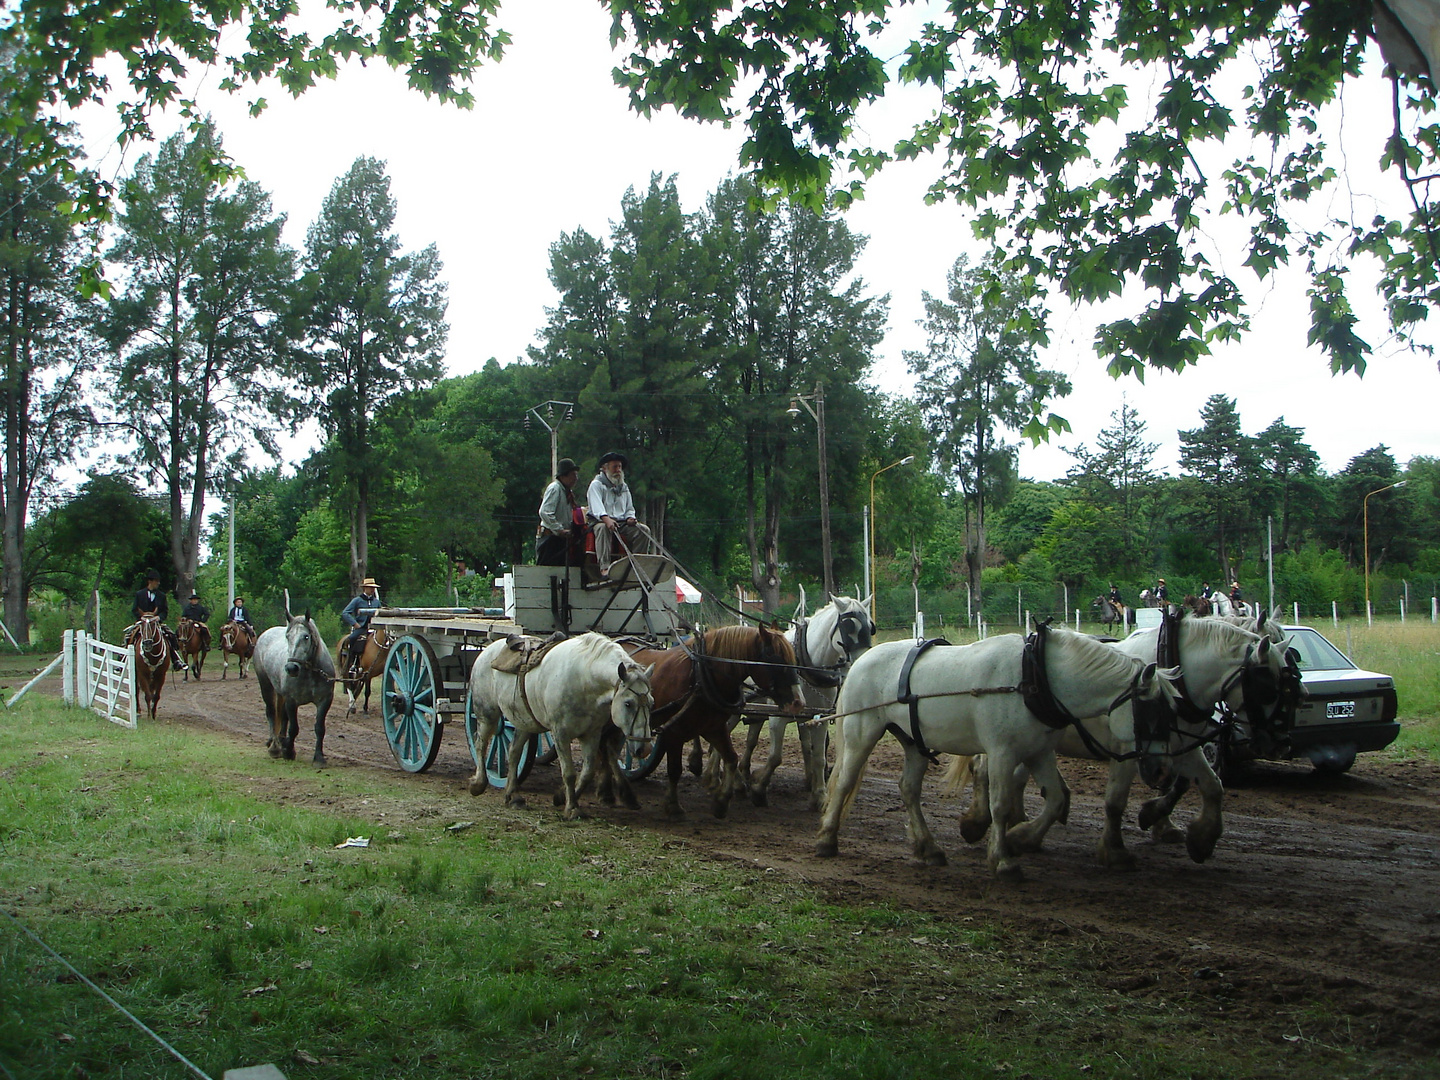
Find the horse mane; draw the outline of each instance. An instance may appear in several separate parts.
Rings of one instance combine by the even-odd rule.
[[[757,658],[759,648],[760,630],[755,626],[722,626],[704,634],[704,645],[706,653],[718,659],[729,660],[752,660]],[[794,665],[796,661],[792,645],[783,635],[776,631],[771,633],[782,663]]]
[[[1221,618],[1211,617],[1192,617],[1182,619],[1181,624],[1182,628],[1189,628],[1184,631],[1196,636],[1202,644],[1229,644],[1237,634],[1259,641],[1260,635],[1240,625]]]
[[[1129,680],[1134,675],[1138,661],[1117,649],[1113,648],[1089,635],[1057,627],[1049,631],[1052,643],[1073,648],[1075,658],[1084,668],[1082,676],[1094,675],[1101,679]]]

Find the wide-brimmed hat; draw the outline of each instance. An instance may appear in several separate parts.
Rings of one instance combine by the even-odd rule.
[[[366,577],[362,583],[362,588],[375,588],[378,590],[379,586],[377,581],[374,578]]]
[[[243,595],[236,595],[231,602],[237,604],[243,600]]]
[[[148,581],[152,580],[159,581],[160,577],[157,571],[148,568],[145,572],[144,579]]]
[[[622,453],[615,451],[611,451],[602,456],[599,460],[598,464],[602,466],[612,461],[619,461],[623,468],[628,468],[628,457]]]
[[[192,600],[197,600],[201,598],[198,593],[193,591],[188,598]]]
[[[555,475],[557,479],[570,474],[578,472],[578,466],[574,460],[567,458],[561,458],[558,462]]]

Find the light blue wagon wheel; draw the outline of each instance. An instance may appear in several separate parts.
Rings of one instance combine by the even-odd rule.
[[[557,752],[553,737],[549,732],[540,732],[537,737],[538,743],[538,748],[535,758],[534,763],[542,766],[552,764],[557,758]]]
[[[471,692],[467,689],[465,708],[465,729],[472,757],[478,767],[483,766],[491,787],[501,788],[505,786],[508,774],[508,756],[511,745],[517,737],[516,730],[509,720],[502,717],[482,763],[477,739],[478,719],[473,709]],[[527,778],[536,760],[536,753],[539,740],[535,735],[527,739],[520,759],[517,784]]]
[[[406,634],[397,639],[391,647],[382,672],[381,703],[385,734],[398,764],[407,772],[420,772],[430,767],[438,755],[444,719],[438,709],[441,688],[439,664],[431,647],[424,639]]]
[[[618,766],[627,780],[636,781],[646,778],[656,769],[662,758],[661,741],[660,737],[654,737],[650,744],[651,749],[649,755],[641,755],[636,752],[635,745],[630,739],[624,739],[617,757]]]

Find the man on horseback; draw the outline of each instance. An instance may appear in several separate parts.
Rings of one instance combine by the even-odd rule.
[[[607,574],[611,565],[617,539],[622,553],[648,553],[653,550],[649,531],[638,521],[632,496],[624,475],[629,460],[623,453],[611,451],[600,458],[600,471],[590,484],[588,492],[588,518],[598,526],[594,529],[596,557],[601,575]]]
[[[226,621],[235,624],[245,631],[253,641],[258,635],[248,616],[248,612],[245,606],[243,596],[238,595],[233,598],[232,605],[227,613]]]
[[[1200,597],[1207,601],[1211,600],[1214,591],[1208,580],[1202,582],[1200,593]]]
[[[1118,610],[1123,610],[1124,604],[1117,586],[1112,582],[1109,587],[1107,598],[1114,607]]]
[[[169,648],[173,667],[183,672],[188,670],[182,659],[177,638],[174,631],[164,622],[168,617],[168,601],[159,587],[159,574],[153,570],[146,570],[145,586],[135,594],[131,615],[135,622],[125,630],[124,639],[126,645],[132,644],[141,618],[145,616],[154,616],[159,619],[161,631]]]
[[[203,605],[198,594],[193,591],[181,614],[181,618],[189,620],[199,628],[203,650],[208,651],[211,646],[211,635],[208,623],[211,613],[208,608]]]
[[[583,557],[583,539],[584,515],[573,493],[579,474],[578,466],[572,459],[562,458],[558,463],[556,475],[545,491],[539,509],[539,523],[536,542],[536,565],[547,566],[578,565]]]
[[[361,594],[354,597],[343,610],[340,617],[343,624],[350,627],[350,634],[342,642],[342,667],[346,670],[355,663],[363,652],[365,639],[371,618],[381,605],[378,593],[378,584],[375,579],[366,577],[363,582]]]

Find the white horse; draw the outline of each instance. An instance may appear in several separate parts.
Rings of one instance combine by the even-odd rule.
[[[1241,602],[1236,603],[1231,601],[1229,597],[1217,591],[1209,599],[1216,615],[1225,618],[1235,617],[1240,618],[1256,618],[1260,609],[1258,605],[1252,605]]]
[[[1198,863],[1210,858],[1223,831],[1223,786],[1193,738],[1216,731],[1206,720],[1221,703],[1236,713],[1246,707],[1246,685],[1257,676],[1277,695],[1285,667],[1285,646],[1229,622],[1197,616],[1178,620],[1178,676],[1175,686],[1187,704],[1181,706],[1191,719],[1172,734],[1170,747],[1184,751],[1168,759],[1171,771],[1184,782],[1178,790],[1181,794],[1193,780],[1201,794],[1202,809],[1183,835],[1190,857]],[[1099,862],[1111,868],[1134,869],[1135,857],[1123,846],[1122,821],[1138,766],[1133,737],[1114,738],[1114,726],[1104,717],[1085,719],[1085,726],[1107,752],[1129,760],[1111,759],[1105,797],[1105,821],[1097,851]],[[990,825],[986,765],[974,763],[975,796],[962,821],[962,835],[971,842],[978,841]],[[1179,841],[1183,836],[1168,820],[1174,801],[1163,797],[1146,802],[1140,812],[1140,825],[1162,841]],[[1168,662],[1167,658],[1157,657],[1160,627],[1140,629],[1110,647],[1138,660]],[[1095,759],[1098,755],[1072,730],[1062,734],[1057,750],[1064,757]],[[965,781],[967,763],[960,759],[947,766],[946,781],[950,794],[958,794]],[[1018,799],[1011,818],[1024,817]],[[1037,844],[1045,830],[1037,828]]]
[[[913,705],[900,701],[897,691],[913,645],[907,641],[878,644],[854,663],[838,698],[837,758],[816,843],[819,856],[836,855],[838,828],[852,802],[867,760],[885,731],[894,732],[906,751],[900,791],[908,813],[907,830],[916,856],[940,866],[946,859],[926,825],[918,803],[927,760],[915,736],[933,751],[971,755],[985,752],[991,760],[990,810],[997,826],[990,830],[988,863],[997,877],[1014,880],[1022,876],[1015,852],[1034,849],[1034,838],[1068,815],[1069,792],[1056,766],[1055,750],[1063,731],[1036,718],[1021,693],[1024,637],[1008,634],[961,647],[934,647],[914,659],[908,675]],[[1114,739],[1133,737],[1135,701],[1172,707],[1175,693],[1154,668],[1083,634],[1046,628],[1045,669],[1053,699],[1074,717],[1108,716]],[[1023,781],[1022,765],[1038,779],[1046,804],[1039,819],[1010,828],[1015,786]],[[1128,698],[1129,709],[1116,707]]]
[[[802,680],[801,686],[806,706],[828,712],[832,710],[847,666],[872,646],[875,629],[866,601],[844,596],[836,597],[807,620],[804,590],[786,638],[794,648]],[[745,750],[740,763],[754,806],[766,806],[769,783],[781,762],[785,735],[790,719],[782,716],[750,723]],[[826,778],[828,724],[803,722],[798,725],[798,737],[802,755],[806,788],[811,794],[811,809],[821,809]],[[751,761],[763,724],[769,724],[769,755],[757,778],[750,778]]]
[[[326,764],[323,749],[327,714],[333,700],[335,676],[334,664],[316,625],[308,611],[303,616],[290,616],[287,603],[287,625],[267,628],[255,644],[252,665],[262,696],[271,730],[267,746],[271,757],[295,758],[295,740],[298,733],[298,706],[312,703],[315,708],[314,730],[316,743],[313,759],[315,764]]]
[[[608,723],[613,723],[625,737],[644,749],[650,740],[650,715],[653,705],[649,679],[652,669],[635,664],[618,644],[600,634],[588,633],[560,642],[544,654],[537,665],[522,675],[496,671],[492,663],[510,644],[506,641],[493,642],[477,657],[468,683],[476,726],[477,768],[468,788],[473,796],[480,794],[489,786],[483,762],[502,715],[517,729],[509,750],[504,798],[507,805],[524,805],[514,794],[523,750],[529,736],[548,731],[557,747],[563,787],[556,802],[563,800],[566,819],[578,818],[577,796],[594,777],[602,736]],[[581,742],[583,767],[578,782],[569,746],[575,739]]]

